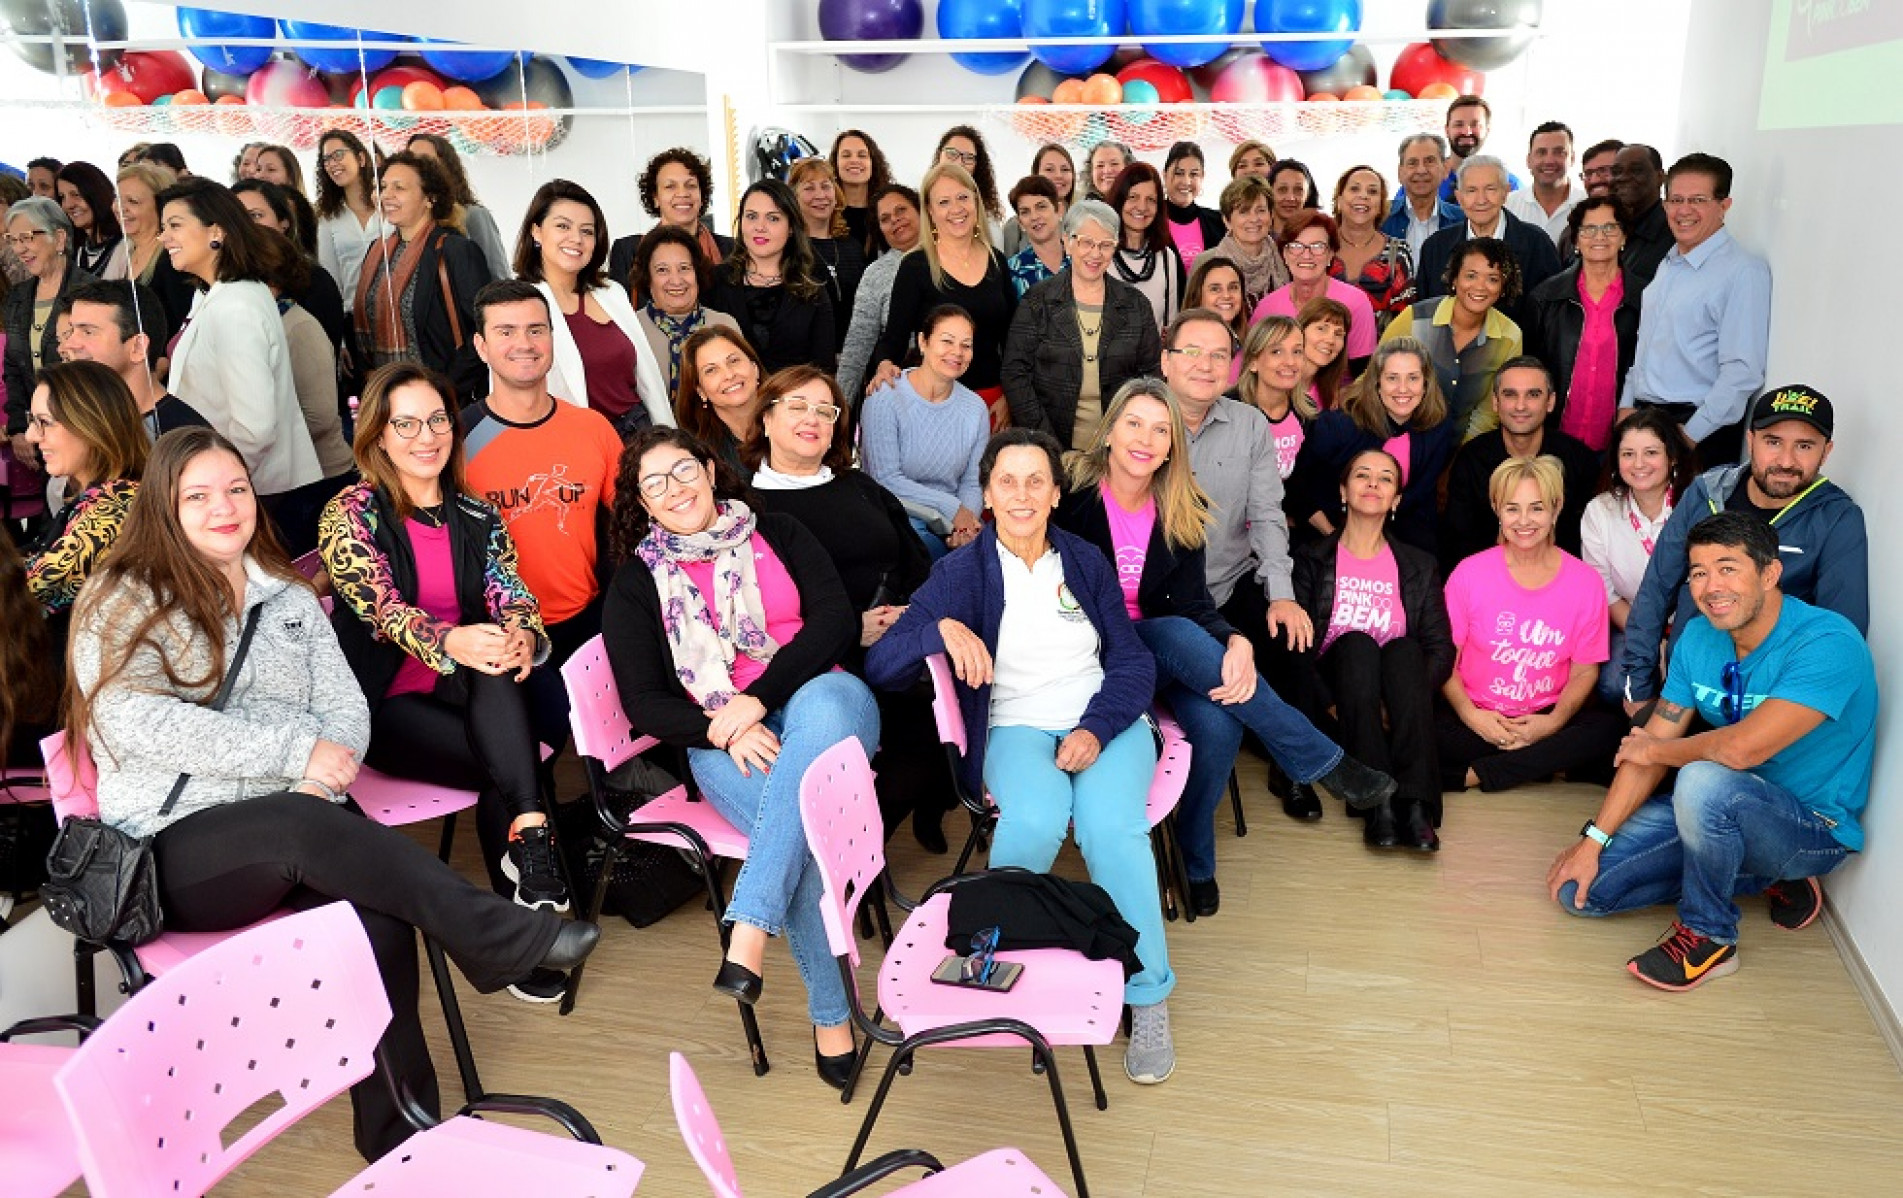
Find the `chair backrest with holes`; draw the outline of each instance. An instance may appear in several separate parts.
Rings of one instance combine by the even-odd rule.
[[[76,1051],[54,1080],[75,1129],[89,1192],[96,1198],[158,1194],[200,1196],[280,1132],[372,1072],[375,1048],[392,1015],[368,939],[352,906],[336,903],[263,924],[210,946],[164,973],[132,998]],[[280,1101],[281,1105],[225,1144],[226,1129],[240,1116]]]
[[[859,964],[858,942],[853,923],[860,903],[884,870],[883,824],[874,787],[874,774],[859,739],[849,736],[817,757],[801,779],[800,804],[807,842],[818,867],[822,885],[821,909],[832,954]]]
[[[57,732],[41,740],[41,752],[46,765],[46,779],[56,817],[62,821],[71,818],[92,818],[98,815],[96,768],[83,741],[70,741],[66,732]]]
[[[578,753],[598,760],[604,770],[612,770],[654,742],[635,733],[623,708],[602,637],[598,635],[577,649],[559,668],[570,704],[570,722]]]
[[[967,752],[967,738],[962,713],[958,705],[951,666],[943,653],[927,656],[926,662],[933,688],[933,711],[941,743],[952,746],[961,758]]]
[[[742,1198],[736,1173],[719,1124],[694,1071],[682,1054],[673,1051],[670,1055],[670,1084],[673,1107],[678,1128],[691,1155],[714,1191],[716,1198]]]

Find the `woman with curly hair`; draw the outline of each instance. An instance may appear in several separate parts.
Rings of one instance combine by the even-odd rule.
[[[362,141],[348,130],[332,129],[320,138],[317,149],[317,259],[336,281],[346,299],[357,294],[360,270],[367,250],[387,234],[379,209],[372,157]]]
[[[1448,262],[1445,295],[1419,301],[1398,314],[1381,339],[1413,338],[1425,346],[1441,392],[1447,397],[1451,418],[1463,441],[1497,426],[1497,417],[1489,400],[1500,365],[1523,354],[1523,336],[1519,327],[1502,309],[1514,304],[1520,295],[1521,277],[1516,259],[1505,242],[1495,238],[1479,238],[1463,242]]]
[[[790,365],[809,364],[831,373],[836,368],[838,348],[834,327],[845,314],[835,314],[801,216],[797,198],[784,182],[769,178],[751,184],[741,197],[734,249],[718,270],[707,300],[709,306],[733,315],[769,373]]]
[[[713,231],[709,223],[713,186],[711,165],[691,149],[673,146],[650,158],[636,184],[643,209],[661,225],[675,226],[692,235],[702,257],[710,266],[724,262],[732,252],[734,241]],[[634,294],[641,286],[629,276],[643,234],[635,233],[615,240],[610,249],[607,268],[611,278]]]
[[[447,138],[434,133],[419,133],[412,136],[406,147],[411,154],[437,160],[448,177],[456,204],[461,208],[462,232],[480,248],[494,278],[509,277],[511,262],[493,214],[477,200],[458,152]]]
[[[879,228],[875,210],[876,198],[893,179],[886,157],[870,135],[858,129],[847,129],[836,135],[827,158],[835,176],[839,192],[839,202],[852,238],[859,246],[868,263],[880,256],[888,248]]]

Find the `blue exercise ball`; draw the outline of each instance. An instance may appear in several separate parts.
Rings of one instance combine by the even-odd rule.
[[[430,67],[446,78],[462,82],[476,82],[493,78],[507,68],[516,58],[516,53],[508,51],[477,51],[451,48],[455,43],[424,39],[420,55]]]
[[[277,22],[271,18],[185,7],[177,9],[177,23],[181,35],[188,39],[223,37],[246,39],[275,39],[277,32]],[[271,45],[241,46],[218,44],[195,44],[188,47],[190,53],[209,69],[231,75],[247,76],[270,60],[274,49]]]
[[[293,51],[299,59],[314,69],[330,72],[376,72],[390,65],[398,55],[394,49],[368,49],[361,52],[352,46],[301,47],[293,45]],[[353,41],[360,36],[367,42],[411,41],[407,37],[303,21],[279,20],[278,25],[283,37],[292,42],[307,41]]]
[[[819,0],[818,17],[822,37],[828,40],[855,41],[912,40],[921,36],[924,25],[924,12],[920,0]],[[908,55],[900,53],[842,54],[836,56],[842,64],[864,73],[880,73],[898,66]]]
[[[1129,0],[1129,29],[1133,35],[1144,38],[1170,34],[1236,34],[1242,26],[1244,0]],[[1181,68],[1200,66],[1222,55],[1229,47],[1222,42],[1186,43],[1144,40],[1143,48],[1150,56],[1164,63]]]
[[[644,69],[638,65],[569,56],[566,61],[570,68],[583,77],[593,79],[609,78],[625,72],[631,73]]]
[[[954,40],[991,39],[1015,39],[1023,36],[1020,0],[940,0],[935,18],[940,38]],[[973,72],[985,75],[999,75],[1018,69],[1030,60],[1029,52],[989,52],[985,53],[952,53],[953,60]]]
[[[1264,52],[1277,63],[1297,71],[1320,70],[1334,63],[1351,48],[1362,21],[1362,0],[1257,0],[1254,18],[1255,31],[1259,33],[1315,33],[1334,32],[1347,35],[1338,40],[1262,43]]]
[[[1429,29],[1497,29],[1508,31],[1507,35],[1495,38],[1431,38],[1435,49],[1448,60],[1478,70],[1493,70],[1504,66],[1519,56],[1530,42],[1543,17],[1543,0],[1429,0],[1426,23]]]
[[[1029,39],[1072,37],[1110,37],[1122,35],[1127,29],[1125,0],[1020,0],[1024,36]],[[1115,51],[1115,46],[1032,46],[1031,54],[1055,71],[1066,74],[1085,74],[1110,59]]]

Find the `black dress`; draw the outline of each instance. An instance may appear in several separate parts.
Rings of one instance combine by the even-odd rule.
[[[925,316],[941,304],[955,304],[970,314],[975,328],[970,364],[960,381],[971,390],[985,393],[1001,386],[1003,347],[1019,302],[1003,257],[992,249],[985,275],[975,286],[968,286],[946,273],[942,289],[933,282],[929,263],[922,251],[907,254],[895,273],[885,327],[871,360],[872,367],[885,360],[903,366]]]
[[[811,299],[799,300],[782,285],[765,287],[733,282],[723,266],[703,302],[707,307],[733,316],[751,346],[759,354],[766,375],[790,365],[808,364],[831,374],[837,367],[838,346],[832,303],[823,285]]]
[[[811,240],[818,266],[822,273],[821,284],[827,292],[834,314],[846,313],[849,319],[834,319],[834,345],[835,355],[843,345],[860,282],[867,264],[867,258],[861,246],[850,233],[842,238],[815,238]]]

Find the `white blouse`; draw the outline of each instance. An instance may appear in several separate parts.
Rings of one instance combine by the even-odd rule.
[[[1590,501],[1582,514],[1581,526],[1582,558],[1600,574],[1606,585],[1608,603],[1633,600],[1639,590],[1655,544],[1673,509],[1668,498],[1655,520],[1648,520],[1628,496],[1606,492]]]

